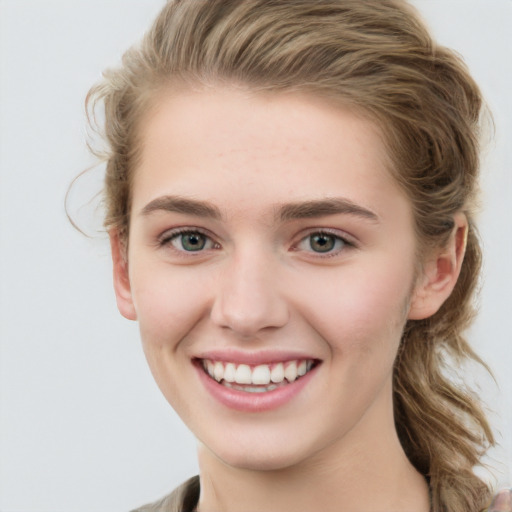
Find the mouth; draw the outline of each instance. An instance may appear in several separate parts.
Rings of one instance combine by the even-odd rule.
[[[317,366],[319,362],[313,359],[294,360],[264,364],[252,365],[234,362],[216,361],[209,359],[201,359],[197,362],[208,377],[226,388],[247,393],[267,393],[292,384],[306,375]]]

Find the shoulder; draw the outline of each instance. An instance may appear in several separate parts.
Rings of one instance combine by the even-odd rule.
[[[133,510],[130,512],[193,512],[197,505],[199,498],[199,477],[197,476],[191,478],[179,486],[171,493],[158,501]]]

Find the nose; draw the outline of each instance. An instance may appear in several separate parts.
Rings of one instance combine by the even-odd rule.
[[[214,323],[221,327],[229,329],[241,337],[247,338],[255,336],[262,331],[282,327],[289,321],[289,310],[287,302],[279,287],[279,272],[278,265],[270,258],[254,254],[234,256],[231,262],[225,267],[219,280],[211,313],[211,318]]]

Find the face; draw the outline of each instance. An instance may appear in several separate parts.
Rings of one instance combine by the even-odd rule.
[[[115,265],[118,305],[125,316],[139,321],[145,353],[156,382],[171,405],[209,451],[231,466],[261,469],[284,468],[364,442],[374,443],[393,428],[391,379],[393,363],[414,292],[415,242],[411,205],[385,168],[385,154],[378,130],[366,119],[316,98],[295,94],[255,94],[234,90],[213,90],[165,95],[142,125],[142,156],[134,177],[130,232],[126,260]]]

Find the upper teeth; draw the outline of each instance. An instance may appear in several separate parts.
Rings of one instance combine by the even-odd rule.
[[[249,385],[269,385],[271,382],[277,384],[282,382],[286,379],[289,382],[294,382],[297,378],[306,374],[313,367],[313,360],[296,360],[283,363],[269,364],[263,364],[253,367],[246,364],[228,363],[218,361],[206,360],[202,360],[203,366],[210,376],[220,383],[223,380],[229,383],[233,383]]]

